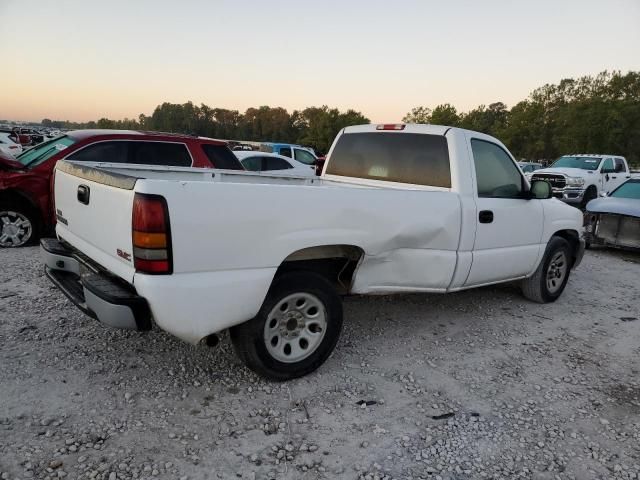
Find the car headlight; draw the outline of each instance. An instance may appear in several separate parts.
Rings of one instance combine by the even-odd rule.
[[[577,177],[567,177],[566,181],[568,186],[579,187],[583,186],[585,184],[585,180],[583,178]]]

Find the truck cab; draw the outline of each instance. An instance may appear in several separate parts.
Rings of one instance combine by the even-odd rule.
[[[612,191],[631,177],[626,159],[620,156],[607,154],[574,154],[563,156],[557,159],[549,168],[537,170],[532,174],[532,180],[545,180],[552,184],[553,190],[553,195],[565,202],[581,208],[585,207],[588,202],[596,198],[602,193],[606,193]]]

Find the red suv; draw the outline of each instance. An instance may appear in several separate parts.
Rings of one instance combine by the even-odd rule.
[[[19,247],[37,239],[40,235],[51,231],[55,223],[50,184],[56,162],[63,159],[78,161],[120,163],[243,170],[242,165],[224,142],[193,136],[137,131],[97,130],[69,131],[64,135],[40,144],[15,158],[0,157],[0,247]]]

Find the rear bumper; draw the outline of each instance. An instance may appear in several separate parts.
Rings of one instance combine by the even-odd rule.
[[[74,251],[55,239],[42,239],[40,248],[46,275],[82,312],[106,325],[116,328],[139,330],[149,330],[151,326],[151,315],[146,299],[136,294],[133,288],[107,273],[103,272],[88,264]]]

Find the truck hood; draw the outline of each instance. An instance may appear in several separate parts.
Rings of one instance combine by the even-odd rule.
[[[607,197],[605,198],[600,198],[592,200],[588,203],[586,208],[587,212],[596,213],[609,213],[639,217],[640,217],[640,200],[636,199]]]
[[[17,161],[15,159],[4,154],[0,153],[0,171],[8,171],[23,170],[25,169],[24,165]]]
[[[594,174],[594,171],[580,169],[578,168],[548,168],[544,169],[540,169],[533,172],[533,174],[559,174],[568,176],[573,177],[578,177],[585,178],[589,176]]]

